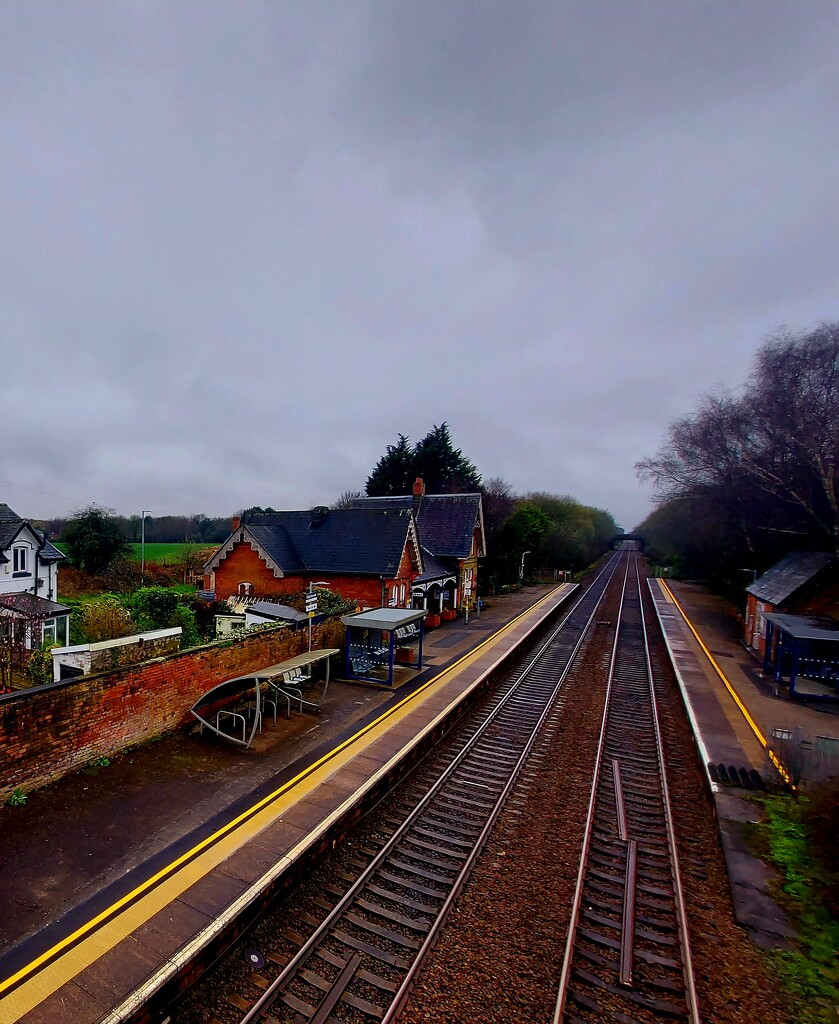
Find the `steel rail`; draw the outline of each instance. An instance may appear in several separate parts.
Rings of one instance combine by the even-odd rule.
[[[564,684],[575,663],[579,651],[586,639],[593,620],[607,592],[610,576],[578,639],[550,697],[513,772],[512,776],[499,799],[461,873],[455,881],[447,899],[409,970],[381,1024],[391,1024],[403,1008],[418,974],[425,960],[435,944],[450,912],[469,876],[512,790],[517,782],[522,768],[528,759],[546,719],[550,713],[556,696]]]
[[[580,857],[580,866],[577,877],[559,986],[559,997],[551,1024],[559,1024],[563,1015],[568,991],[575,936],[578,924],[589,851],[593,832],[593,822],[599,783],[600,767],[603,759],[610,698],[613,684],[620,628],[620,618],[623,607],[629,570],[628,561],[622,588],[616,629],[610,657],[605,701],[585,825],[583,844]]]
[[[636,568],[636,583],[640,617],[640,630],[643,643],[643,663],[650,703],[649,714],[660,786],[661,806],[673,892],[673,905],[677,922],[687,1021],[691,1024],[700,1024],[700,1019],[684,900],[659,716],[641,581]],[[580,861],[556,1004],[551,1024],[562,1024],[572,987],[571,977],[575,962],[575,953],[598,799],[601,792],[603,758],[614,693],[616,655],[623,627],[622,616],[626,594],[626,585],[621,596],[621,608],[607,685],[607,691]],[[625,881],[618,976],[619,984],[631,990],[634,982],[635,880],[638,867],[638,841],[628,837],[623,812],[623,794],[618,770],[613,776],[613,781],[619,836],[626,844]]]
[[[386,861],[491,727],[514,700],[535,668],[540,665],[550,648],[565,629],[574,614],[608,574],[602,588],[558,679],[521,754],[511,772],[511,776],[489,815],[491,820],[486,822],[458,877],[451,884],[460,891],[530,752],[543,723],[585,640],[611,581],[621,562],[621,552],[617,552],[529,660],[489,714],[432,785],[331,911],[240,1020],[240,1024],[253,1024],[263,1016],[276,1001]],[[403,1004],[419,968],[417,960],[426,956],[444,923],[438,916],[425,939],[383,1020],[391,1021]],[[450,891],[439,914],[447,915],[456,898]]]
[[[690,1024],[700,1024],[700,1017],[687,920],[687,912],[682,884],[675,829],[667,777],[667,770],[658,712],[658,701],[655,693],[654,680],[640,577],[638,585],[646,661],[656,742],[661,770],[661,778],[664,812],[669,841],[668,845],[674,889],[674,894],[682,951],[682,962],[685,981],[685,992]]]

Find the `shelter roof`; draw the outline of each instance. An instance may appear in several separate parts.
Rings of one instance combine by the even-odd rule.
[[[379,629],[390,631],[423,619],[427,614],[426,610],[415,610],[383,607],[345,616],[340,619],[343,624],[351,627]]]
[[[0,607],[4,607],[12,611],[29,618],[50,618],[64,614],[69,614],[70,608],[28,592],[18,592],[9,594],[0,595]]]
[[[336,654],[341,654],[341,649],[318,649],[299,655],[251,673],[251,677],[257,677],[261,679],[269,679],[290,671],[304,668],[328,658]]]
[[[822,616],[800,616],[781,613],[768,613],[765,618],[780,629],[797,639],[825,640],[839,642],[839,620]]]
[[[752,594],[758,599],[777,606],[788,600],[800,589],[816,577],[820,572],[834,561],[834,556],[826,552],[798,551],[789,553],[747,588],[747,592]]]

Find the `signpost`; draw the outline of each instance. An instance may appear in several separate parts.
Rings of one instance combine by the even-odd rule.
[[[312,621],[317,610],[318,604],[318,598],[316,593],[311,588],[306,594],[306,598],[305,609],[308,615],[308,649],[311,654],[312,649]]]

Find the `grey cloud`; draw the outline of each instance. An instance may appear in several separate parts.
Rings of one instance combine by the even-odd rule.
[[[244,504],[305,507],[361,485],[378,457],[400,430],[418,439],[435,422],[449,419],[456,442],[487,476],[504,475],[517,490],[553,489],[608,508],[628,527],[644,515],[647,498],[634,479],[633,462],[654,450],[669,419],[685,412],[702,389],[740,381],[762,336],[783,321],[802,326],[836,314],[836,69],[833,50],[839,13],[834,3],[486,3],[426,2],[7,4],[0,9],[0,206],[5,245],[0,250],[0,331],[16,377],[39,387],[11,388],[0,407],[0,477],[17,485],[5,498],[27,515],[60,513],[64,495],[131,510],[228,512]]]

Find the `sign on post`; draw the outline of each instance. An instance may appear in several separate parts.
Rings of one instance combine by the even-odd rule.
[[[317,611],[318,605],[318,597],[316,593],[312,592],[306,594],[305,610],[309,615],[313,615]]]

